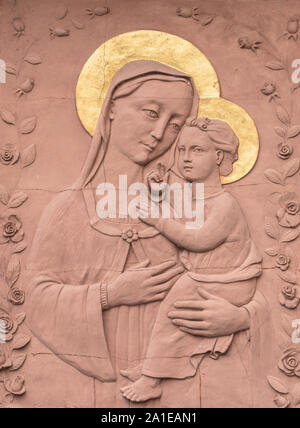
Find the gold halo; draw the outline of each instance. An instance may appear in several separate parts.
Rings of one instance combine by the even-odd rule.
[[[79,117],[86,130],[93,136],[99,116],[100,111],[112,78],[119,69],[129,62],[137,60],[150,60],[157,61],[183,72],[193,77],[199,96],[203,98],[214,98],[220,96],[219,82],[215,70],[205,55],[189,42],[175,35],[151,30],[142,30],[119,35],[105,42],[93,53],[84,66],[79,77],[76,90],[76,104]]]
[[[205,116],[226,121],[233,128],[240,140],[239,159],[234,165],[234,169],[231,175],[221,179],[223,184],[230,183],[243,177],[253,168],[258,154],[259,144],[257,131],[254,122],[242,108],[221,98],[218,77],[211,63],[201,51],[189,42],[177,36],[167,33],[149,30],[142,30],[121,34],[107,41],[98,48],[90,57],[85,64],[80,74],[76,89],[76,104],[79,117],[84,127],[91,136],[95,130],[102,106],[112,78],[121,67],[129,62],[137,60],[155,60],[192,76],[200,98],[200,116]]]

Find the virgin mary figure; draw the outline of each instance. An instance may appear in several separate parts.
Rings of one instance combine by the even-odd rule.
[[[179,258],[179,250],[154,228],[128,216],[120,218],[98,218],[96,210],[96,188],[101,183],[111,183],[118,189],[120,175],[126,176],[128,185],[144,181],[144,171],[147,165],[169,152],[187,118],[197,116],[198,96],[192,77],[155,61],[133,61],[120,69],[113,78],[103,105],[87,159],[74,185],[53,199],[41,218],[32,246],[27,265],[27,316],[29,325],[35,336],[32,365],[34,369],[32,390],[39,391],[36,398],[43,406],[114,407],[142,406],[130,403],[120,394],[120,388],[129,382],[119,372],[143,362],[160,303],[183,271]],[[226,301],[222,315],[216,311],[215,324],[223,334],[235,334],[237,339],[226,357],[223,378],[228,378],[230,370],[234,367],[234,385],[245,378],[243,398],[238,388],[226,395],[221,368],[217,368],[218,375],[213,374],[216,366],[206,367],[205,378],[201,379],[201,369],[194,377],[178,381],[165,379],[161,399],[147,401],[146,407],[197,407],[206,406],[245,407],[253,405],[253,397],[245,363],[250,329],[253,338],[259,330],[259,320],[265,312],[265,302],[259,291],[242,314]],[[239,342],[243,348],[243,356],[239,351]]]

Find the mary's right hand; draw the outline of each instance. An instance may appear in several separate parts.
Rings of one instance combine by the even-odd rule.
[[[185,269],[181,266],[175,266],[176,262],[172,261],[164,262],[158,265],[146,267],[151,263],[147,260],[119,275],[117,279],[108,286],[108,308],[123,305],[138,305],[163,300],[169,290],[174,284]]]

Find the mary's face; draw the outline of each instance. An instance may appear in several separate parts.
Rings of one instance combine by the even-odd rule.
[[[135,163],[141,165],[145,165],[152,160],[162,155],[171,147],[191,110],[192,104],[192,91],[191,87],[183,82],[172,82],[153,80],[144,83],[135,91],[131,95],[115,100],[112,107],[111,137],[118,150]]]

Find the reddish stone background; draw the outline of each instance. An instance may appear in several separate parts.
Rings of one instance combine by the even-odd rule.
[[[295,377],[289,379],[277,369],[277,364],[282,354],[281,344],[283,335],[282,314],[290,320],[300,318],[300,309],[289,310],[279,305],[278,298],[283,282],[278,276],[273,257],[266,255],[264,250],[272,246],[273,241],[265,232],[266,201],[269,194],[283,190],[299,192],[299,173],[288,178],[285,188],[268,180],[263,172],[269,169],[281,170],[291,160],[300,157],[299,135],[293,138],[294,153],[289,160],[282,160],[277,157],[278,145],[282,140],[273,129],[281,125],[276,113],[276,106],[281,105],[291,114],[291,125],[298,125],[300,112],[300,88],[291,93],[291,62],[300,56],[299,40],[279,38],[286,30],[288,19],[300,13],[299,1],[245,0],[232,0],[197,2],[164,0],[107,0],[104,4],[112,10],[110,14],[89,21],[85,14],[85,8],[94,7],[99,3],[89,0],[65,0],[69,13],[60,24],[72,31],[68,37],[49,39],[49,27],[55,23],[55,11],[62,2],[30,0],[2,0],[0,4],[1,58],[10,66],[16,66],[25,55],[27,47],[33,42],[29,52],[38,54],[43,62],[35,66],[24,61],[19,79],[7,74],[7,83],[0,85],[0,111],[9,110],[21,119],[34,116],[38,119],[36,128],[30,133],[17,136],[16,127],[0,121],[0,147],[9,142],[16,145],[19,140],[22,150],[35,143],[37,151],[36,161],[22,170],[19,163],[13,166],[0,165],[0,181],[10,193],[19,190],[29,195],[28,200],[17,209],[29,247],[42,211],[55,194],[74,182],[88,152],[91,139],[79,122],[75,105],[75,89],[79,73],[89,56],[105,41],[119,34],[140,29],[149,29],[173,33],[195,44],[209,59],[217,72],[221,87],[221,96],[243,107],[255,121],[260,136],[260,151],[257,163],[251,173],[241,180],[226,187],[237,197],[246,215],[253,237],[264,257],[264,273],[260,281],[272,311],[273,327],[271,334],[275,335],[274,358],[269,363],[269,372],[264,374],[275,376],[288,384],[289,391],[298,384]],[[13,402],[15,406],[38,406],[34,377],[30,369],[34,351],[34,343],[27,347],[29,355],[21,370],[26,380],[27,393]],[[205,26],[176,15],[176,7],[196,7],[204,14],[215,14],[214,20]],[[268,97],[262,94],[260,90],[266,82],[274,83],[281,98],[276,102],[268,102]],[[27,77],[33,77],[35,84],[33,91],[19,98],[14,92]],[[239,47],[238,39],[245,36],[251,41],[259,40],[263,42],[257,53]],[[25,34],[19,38],[14,36],[12,21],[16,17],[21,17],[25,25]],[[300,239],[288,243],[292,256],[293,269],[298,273],[296,262]],[[265,407],[273,407],[274,392],[266,382]],[[287,70],[273,70],[265,65],[273,61],[282,61]],[[85,29],[77,30],[71,25],[71,18],[85,23]],[[26,249],[20,256],[22,267],[26,262]],[[22,275],[17,284],[22,289]]]

